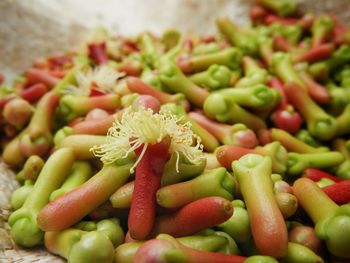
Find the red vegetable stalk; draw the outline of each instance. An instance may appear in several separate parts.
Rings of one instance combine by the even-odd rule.
[[[332,39],[334,40],[335,44],[339,45],[339,46],[344,43],[349,43],[349,32],[346,26],[346,25],[343,24],[333,16],[331,16],[333,23]]]
[[[302,53],[294,54],[292,57],[293,62],[297,63],[300,62],[307,62],[312,63],[321,60],[326,59],[331,56],[335,48],[334,44],[330,43],[326,43],[315,47]]]
[[[269,11],[267,10],[262,6],[258,4],[255,4],[251,7],[250,12],[250,17],[254,24],[261,24],[264,20],[267,15],[269,15]]]
[[[343,181],[343,179],[336,177],[330,174],[318,169],[314,168],[308,168],[303,172],[302,177],[305,177],[311,179],[312,181],[317,182],[324,178],[329,179],[335,182],[339,182]]]
[[[292,51],[294,47],[282,36],[280,35],[278,35],[273,38],[274,44],[275,49],[279,51],[287,52],[291,52]]]
[[[288,103],[288,99],[284,89],[283,83],[277,78],[273,78],[269,80],[268,85],[273,88],[279,91],[281,97],[281,101],[277,109],[271,116],[272,120],[276,127],[284,130],[292,134],[297,132],[300,128],[302,123],[302,119],[299,113],[295,111],[293,106]]]
[[[208,228],[213,227],[228,220],[233,215],[233,208],[231,202],[225,198],[212,196],[200,199],[184,206],[176,212],[171,214],[158,217],[155,222],[153,230],[148,237],[153,237],[161,233],[169,234],[176,237],[187,236]]]
[[[296,18],[286,18],[278,16],[274,14],[268,14],[264,19],[264,23],[268,25],[275,23],[276,23],[288,26],[289,25],[296,25],[298,21],[298,19]]]
[[[106,51],[106,43],[104,42],[100,42],[102,43],[92,43],[88,44],[88,48],[89,56],[97,65],[99,65],[107,63],[108,59]]]
[[[289,25],[296,25],[302,28],[304,31],[309,29],[312,25],[314,21],[315,18],[314,15],[310,14],[306,14],[302,17],[298,19],[296,18],[286,18],[282,17],[272,14],[267,14],[264,18],[264,23],[269,25],[275,23],[277,23],[288,26]]]
[[[36,102],[38,100],[47,92],[47,87],[42,83],[36,83],[38,84],[33,84],[33,85],[19,92],[18,96],[22,98],[30,103]],[[4,107],[7,103],[14,99],[17,96],[14,96],[10,95],[10,96],[0,99],[0,108]]]
[[[121,186],[126,182],[130,175],[130,169],[133,163],[129,161],[124,164],[119,165],[115,163],[109,165],[105,165],[100,171],[83,184],[74,190],[63,195],[47,204],[40,212],[37,218],[37,222],[41,229],[48,231],[60,231],[65,229],[80,221],[84,217],[108,200],[111,195]]]
[[[43,96],[47,91],[48,90],[45,84],[41,83],[36,83],[38,84],[33,84],[33,85],[23,90],[19,93],[19,96],[25,100],[31,103],[35,102]]]
[[[141,246],[137,251],[134,258],[134,262],[143,263],[168,263],[173,262],[202,263],[241,263],[245,262],[246,258],[242,256],[211,252],[203,251],[185,246],[173,238],[167,235],[160,235],[157,239],[153,239],[148,241]]]
[[[115,115],[110,115],[102,119],[94,120],[83,121],[76,124],[72,127],[73,129],[73,134],[82,134],[101,135],[105,135],[110,127],[111,127],[115,119]]]
[[[150,95],[158,99],[161,104],[170,103],[175,103],[184,100],[184,96],[181,94],[170,95],[170,94],[160,91],[150,86],[143,82],[138,78],[134,77],[129,77],[127,80],[127,85],[131,92],[136,93],[148,95]]]
[[[350,203],[350,179],[346,179],[331,185],[327,186],[321,189],[333,200],[333,201],[339,205]]]
[[[278,142],[277,141],[264,145],[263,147],[259,146],[254,149],[249,149],[237,146],[231,145],[226,145],[218,147],[216,151],[216,157],[219,162],[223,167],[227,168],[231,167],[232,162],[239,159],[245,155],[250,154],[258,154],[264,156],[269,156],[272,160],[272,169],[274,173],[284,173],[286,170],[287,160],[288,158],[286,149]]]
[[[34,84],[40,83],[45,84],[46,87],[50,89],[56,85],[60,80],[61,79],[52,76],[49,71],[40,69],[32,68],[28,69],[25,74],[26,80],[25,86],[28,87]]]
[[[169,150],[170,142],[168,139],[164,139],[160,142],[152,145],[148,145],[144,153],[142,153],[143,147],[139,147],[135,151],[137,158],[141,158],[136,167],[136,171],[134,189],[131,205],[128,221],[129,232],[131,237],[138,240],[144,240],[153,228],[155,220],[156,202],[156,193],[160,186],[162,172],[165,164],[169,157],[168,150]]]
[[[320,104],[326,104],[330,103],[331,99],[331,97],[327,89],[323,86],[315,81],[309,73],[305,71],[300,72],[300,74],[301,80],[303,80],[307,88],[309,94],[311,98]]]

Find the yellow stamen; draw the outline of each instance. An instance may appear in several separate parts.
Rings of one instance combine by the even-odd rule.
[[[91,148],[96,157],[100,157],[105,164],[111,163],[119,159],[125,158],[136,149],[142,146],[143,148],[141,153],[131,170],[132,171],[144,154],[149,144],[154,144],[160,142],[167,136],[170,138],[170,145],[169,149],[170,153],[176,153],[177,156],[176,167],[177,172],[178,170],[180,152],[191,162],[195,164],[199,164],[203,157],[202,153],[203,147],[198,136],[193,133],[191,129],[191,124],[188,122],[184,124],[179,124],[179,119],[166,110],[159,113],[155,113],[150,109],[141,108],[134,110],[130,107],[125,109],[122,117],[120,121],[116,120],[112,127],[109,130],[107,134],[108,142],[104,144],[95,146]]]
[[[77,95],[84,96],[89,96],[91,90],[91,86],[94,85],[94,88],[102,93],[113,93],[117,87],[118,81],[121,78],[125,76],[125,74],[105,65],[102,65],[93,69],[89,69],[86,71],[78,71],[75,75],[78,86],[70,85],[66,87],[62,90],[62,93],[67,94]]]

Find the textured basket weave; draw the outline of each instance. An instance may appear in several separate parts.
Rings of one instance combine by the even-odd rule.
[[[0,5],[0,69],[5,71],[6,76],[14,76],[29,66],[32,59],[41,56],[54,53],[59,50],[69,48],[77,39],[85,28],[85,24],[80,23],[70,17],[69,21],[53,15],[55,10],[38,10],[38,4],[45,1],[31,0],[26,1],[12,0],[1,0]],[[170,10],[176,10],[166,18],[179,23],[183,31],[205,32],[208,28],[213,29],[213,18],[228,9],[232,11],[230,16],[237,22],[241,24],[246,22],[248,6],[253,0],[173,0],[163,0],[161,6],[169,5]],[[10,212],[9,202],[11,194],[19,185],[14,178],[14,174],[0,159],[0,263],[25,262],[65,262],[60,258],[49,254],[44,248],[30,249],[23,249],[16,246],[11,239],[9,232],[9,227],[6,222]],[[348,2],[344,0],[297,0],[301,5],[301,9],[313,11],[317,13],[324,12],[332,13],[344,23],[350,25],[350,12],[347,12]],[[131,33],[137,28],[144,30],[151,28],[157,31],[161,31],[163,26],[159,12],[148,1],[136,0],[115,0],[118,5],[124,7],[129,5],[129,9],[123,10],[125,14],[132,11],[133,6],[141,7],[154,20],[152,25],[149,21],[140,21],[148,16],[134,18]],[[126,32],[128,27],[125,23],[125,17],[117,15],[114,23],[119,24],[123,27],[122,31]],[[51,1],[55,6],[69,2]],[[97,0],[87,1],[96,4]],[[48,39],[56,40],[48,42]],[[159,25],[156,29],[154,24]],[[60,37],[55,39],[58,34]]]

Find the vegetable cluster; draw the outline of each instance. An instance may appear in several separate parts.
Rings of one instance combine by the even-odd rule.
[[[145,32],[133,37],[109,35],[104,29],[96,29],[75,49],[61,54],[39,59],[10,86],[0,83],[0,100],[1,148],[3,161],[18,172],[16,179],[23,185],[12,194],[11,204],[13,211],[8,220],[13,240],[20,246],[28,248],[44,244],[47,250],[74,263],[145,262],[247,262],[348,262],[350,258],[350,93],[350,31],[332,15],[301,14],[293,0],[258,0],[250,12],[252,27],[240,28],[226,17],[216,19],[218,35],[183,35],[174,29],[167,30],[160,36]]]

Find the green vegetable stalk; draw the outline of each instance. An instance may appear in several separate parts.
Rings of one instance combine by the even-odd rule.
[[[105,95],[92,97],[79,96],[71,95],[65,95],[61,98],[58,110],[60,118],[61,117],[67,121],[69,121],[77,117],[83,116],[87,114],[91,110],[95,108],[99,108],[109,111],[113,111],[117,109],[120,105],[120,96],[116,94]]]
[[[315,263],[323,263],[324,261],[320,256],[307,247],[297,243],[289,242],[288,243],[288,251],[286,257],[285,257],[280,261],[283,263],[302,263],[306,262]]]
[[[19,180],[17,181],[22,182],[26,180],[30,180],[35,181],[40,173],[43,167],[45,162],[44,161],[42,158],[36,155],[31,155],[26,161],[22,169],[16,176],[16,180]]]
[[[305,89],[295,83],[291,83],[284,86],[289,100],[297,109],[301,114],[304,118],[307,124],[307,128],[311,135],[321,140],[329,140],[335,137],[339,131],[339,125],[334,117],[325,112],[321,107],[312,100]]]
[[[34,184],[35,183],[31,180],[25,180],[24,183],[24,185],[17,189],[12,193],[10,203],[13,210],[17,210],[22,207],[25,201],[33,190]]]
[[[202,173],[205,167],[206,163],[206,159],[203,159],[199,164],[195,164],[191,163],[183,153],[179,153],[179,158],[176,153],[173,153],[170,158],[166,163],[163,172],[161,180],[161,186],[173,185],[183,181],[191,180]],[[110,200],[111,204],[116,208],[130,208],[133,193],[134,189],[134,181],[131,181],[120,187],[115,193],[111,195]],[[175,167],[178,166],[178,168]]]
[[[258,84],[248,88],[244,87],[228,88],[219,90],[214,92],[209,95],[207,99],[211,104],[215,105],[219,105],[224,101],[230,101],[239,105],[243,107],[246,107],[257,110],[262,110],[267,108],[271,106],[271,105],[275,105],[275,97],[278,93],[275,89],[271,89],[266,86],[262,84]]]
[[[92,159],[94,158],[94,154],[89,150],[95,145],[101,145],[105,143],[107,139],[106,136],[92,135],[86,135],[81,134],[77,135],[72,135],[68,136],[61,141],[57,146],[57,148],[70,147],[73,151],[76,159],[79,160],[83,160]]]
[[[279,209],[274,196],[273,190],[273,186],[271,178],[272,166],[271,158],[249,153],[238,160],[232,163],[232,168],[237,178],[241,192],[245,201],[249,217],[252,234],[256,245],[259,251],[264,255],[268,255],[277,258],[282,258],[287,255],[288,237],[287,228],[285,224],[284,219]]]
[[[104,165],[102,169],[83,184],[73,190],[63,195],[52,201],[43,208],[38,215],[37,221],[40,228],[49,231],[60,231],[69,227],[78,222],[88,214],[102,204],[107,201],[110,196],[118,188],[125,183],[130,175],[130,169],[134,162],[129,159]]]
[[[268,134],[269,138],[273,141],[279,141],[286,149],[288,151],[300,153],[315,153],[324,152],[328,151],[328,148],[324,147],[318,147],[316,148],[309,145],[295,137],[283,130],[275,128],[273,128],[269,130]]]
[[[238,199],[231,202],[234,208],[234,212],[230,219],[229,219],[225,222],[219,225],[218,224],[218,228],[231,236],[236,242],[240,243],[245,242],[251,238],[251,233],[248,213],[245,207],[245,206],[244,202]]]
[[[344,139],[338,138],[333,142],[332,149],[335,151],[337,151],[341,153],[345,158],[345,160],[337,167],[336,168],[336,175],[341,178],[344,179],[350,179],[350,157],[349,144]]]
[[[326,41],[327,37],[332,33],[333,27],[333,22],[331,17],[327,15],[323,15],[316,18],[311,28],[312,38],[312,47],[314,48],[320,45]]]
[[[227,37],[229,41],[232,45],[237,47],[241,49],[244,54],[248,54],[253,55],[257,53],[257,44],[255,40],[254,36],[251,32],[247,31],[244,31],[240,29],[234,24],[232,23],[228,17],[221,17],[216,20],[216,24],[219,30],[223,35]]]
[[[247,126],[247,127],[256,131],[261,129],[265,129],[266,125],[264,121],[260,118],[244,109],[236,103],[235,103],[230,99],[223,95],[214,93],[209,96],[204,102],[203,109],[205,113],[208,117],[216,120],[220,122],[228,123],[229,124],[242,123]]]
[[[230,47],[219,51],[207,54],[200,55],[194,56],[188,56],[177,61],[178,65],[185,74],[196,72],[203,71],[207,69],[214,64],[223,65],[228,67],[232,70],[239,69],[239,65],[241,61],[242,57],[242,53],[239,49],[234,47]]]
[[[206,165],[206,160],[204,157],[199,164],[194,164],[188,160],[188,158],[182,153],[177,154],[173,153],[170,158],[165,164],[161,180],[161,185],[164,186],[173,184],[188,180],[193,178],[197,176],[202,173]]]
[[[37,180],[34,185],[33,189],[21,208],[10,215],[8,222],[11,227],[11,235],[16,244],[26,247],[31,247],[37,245],[42,241],[44,234],[42,230],[39,227],[36,220],[37,216],[42,208],[49,202],[49,198],[52,192],[60,186],[69,172],[73,164],[74,160],[73,151],[69,148],[62,148],[53,153],[47,161],[41,171]]]
[[[300,204],[315,224],[315,229],[318,237],[326,242],[328,250],[334,255],[338,257],[349,259],[350,255],[349,247],[350,241],[350,204],[339,206],[335,203],[319,188],[315,182],[307,178],[300,178],[294,182],[293,188],[294,192],[297,197]]]
[[[287,173],[293,176],[300,175],[305,169],[310,168],[317,168],[321,169],[334,167],[342,163],[345,159],[343,155],[339,152],[331,151],[332,152],[310,153],[304,153],[304,154],[292,152],[288,153],[288,168]]]
[[[297,6],[295,1],[293,0],[259,0],[258,2],[266,8],[276,13],[280,16],[288,16],[294,14],[297,10]]]
[[[202,107],[205,100],[209,94],[206,90],[200,87],[195,84],[183,74],[179,68],[172,62],[168,61],[162,63],[159,68],[160,76],[159,76],[163,84],[171,90],[171,91],[184,94],[188,100],[198,107]]]
[[[86,162],[77,162],[73,165],[72,169],[60,188],[51,193],[50,197],[50,201],[51,201],[55,199],[76,188],[88,180],[92,175],[92,170],[90,164]]]
[[[230,85],[231,79],[232,74],[230,70],[227,66],[221,65],[213,64],[205,71],[194,74],[189,77],[191,81],[199,86],[206,88],[210,90],[213,90],[226,87]]]
[[[234,182],[233,177],[223,168],[218,168],[206,172],[191,180],[184,182],[170,185],[160,188],[157,192],[157,202],[160,206],[168,208],[175,208],[183,206],[189,203],[202,198],[212,196],[214,195],[223,197],[229,200],[233,200]]]
[[[41,156],[45,155],[49,149],[52,143],[52,133],[51,133],[53,121],[53,116],[55,112],[56,107],[58,103],[59,97],[55,92],[48,92],[39,101],[34,114],[28,126],[24,131],[20,138],[20,146],[22,153],[28,157],[35,154]]]
[[[45,247],[51,252],[67,259],[71,263],[83,263],[114,262],[114,247],[123,243],[124,234],[122,228],[121,228],[117,219],[106,219],[99,222],[95,223],[95,231],[89,231],[72,228],[66,229],[60,232],[45,232]]]
[[[275,74],[285,83],[290,83],[292,82],[298,84],[301,88],[306,89],[306,87],[304,83],[298,73],[294,68],[292,62],[291,56],[289,54],[281,52],[278,52],[274,53],[271,59],[270,66],[270,70]]]

